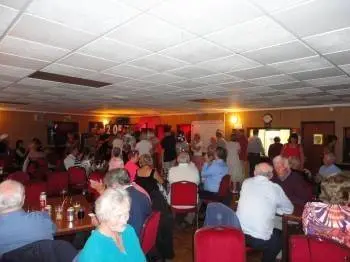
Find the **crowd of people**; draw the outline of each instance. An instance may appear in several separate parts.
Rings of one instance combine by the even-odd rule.
[[[319,184],[343,172],[335,165],[334,145],[336,141],[335,137],[326,147],[323,158],[323,164],[316,175],[304,168],[305,160],[304,153],[297,134],[291,134],[287,144],[281,145],[279,136],[275,138],[265,158],[265,151],[258,130],[253,130],[253,135],[248,140],[241,130],[231,134],[230,141],[225,141],[223,130],[217,130],[215,136],[211,137],[206,149],[199,134],[194,134],[192,141],[188,142],[184,133],[180,131],[175,135],[169,126],[165,126],[163,139],[158,139],[152,131],[141,132],[140,136],[119,132],[115,135],[101,134],[91,143],[85,142],[83,150],[76,136],[68,133],[65,153],[61,161],[55,162],[55,169],[67,169],[76,166],[85,167],[87,176],[97,168],[106,172],[103,181],[89,180],[90,186],[100,194],[95,203],[95,216],[93,222],[96,228],[89,237],[84,247],[77,256],[78,261],[146,261],[138,240],[143,225],[153,210],[161,213],[156,246],[160,258],[166,261],[171,261],[175,255],[173,243],[173,232],[176,222],[170,208],[171,202],[170,188],[174,182],[187,181],[198,185],[199,205],[205,208],[201,200],[210,198],[218,194],[223,177],[230,174],[232,185],[232,194],[239,193],[237,213],[248,246],[263,251],[263,262],[270,262],[275,260],[282,247],[281,226],[276,225],[275,215],[291,214],[296,206],[304,206],[307,202],[315,200],[322,189]],[[39,212],[26,213],[23,209],[24,199],[24,188],[22,184],[12,180],[5,180],[0,186],[0,256],[27,244],[44,239],[54,239],[55,225],[45,213]],[[26,150],[21,140],[17,141],[15,151],[15,167],[28,171],[28,167],[34,162],[47,157],[39,139],[34,138]],[[1,157],[9,153],[8,136],[2,134],[0,143]],[[190,213],[180,221],[185,224],[193,224],[194,214]],[[333,196],[322,197],[321,191],[321,199],[328,203],[335,203]],[[250,164],[247,171],[249,178],[245,178],[246,160]],[[231,198],[228,205],[233,202]]]

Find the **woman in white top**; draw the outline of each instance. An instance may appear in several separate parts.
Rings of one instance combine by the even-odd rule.
[[[191,143],[191,149],[193,153],[192,160],[192,161],[196,166],[200,172],[203,164],[203,155],[202,157],[203,149],[203,142],[202,142],[199,134],[197,132],[194,136],[193,140]]]
[[[235,134],[231,134],[231,141],[227,142],[227,147],[226,147],[228,152],[227,159],[227,164],[229,168],[229,173],[231,176],[231,178],[235,185],[238,183],[236,182],[240,183],[244,180],[244,176],[243,171],[242,164],[239,158],[239,154],[240,150],[241,150],[240,145]]]

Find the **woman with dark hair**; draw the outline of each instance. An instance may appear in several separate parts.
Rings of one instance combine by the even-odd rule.
[[[36,161],[40,159],[44,159],[46,156],[44,152],[43,153],[42,145],[41,141],[37,138],[33,138],[32,141],[29,146],[28,150],[28,154],[26,160],[24,161],[23,168],[23,172],[26,172],[28,166],[31,161]]]
[[[16,164],[20,167],[22,166],[25,159],[25,151],[23,140],[17,140],[16,143],[15,156],[16,160]]]
[[[304,161],[305,159],[303,150],[302,146],[298,143],[298,136],[296,133],[292,133],[289,138],[288,143],[284,145],[281,151],[281,155],[286,158],[294,157],[299,159],[300,161],[300,168],[303,169],[304,167]]]
[[[330,153],[336,154],[335,153],[335,146],[337,142],[338,139],[337,136],[333,135],[328,135],[325,142],[326,142],[324,148],[324,155]]]

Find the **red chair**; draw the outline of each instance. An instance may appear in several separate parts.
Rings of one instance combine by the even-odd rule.
[[[170,204],[173,214],[182,213],[187,213],[194,212],[196,215],[196,225],[198,228],[198,222],[197,218],[198,212],[198,188],[196,184],[188,181],[180,181],[171,184],[171,197]]]
[[[23,184],[27,184],[25,183],[29,182],[30,178],[28,174],[24,172],[20,171],[15,171],[17,172],[11,173],[8,177],[8,179],[14,180],[19,182]]]
[[[196,231],[194,238],[194,252],[195,262],[211,262],[215,261],[226,262],[246,262],[246,257],[245,240],[244,235],[241,231],[237,229],[232,227],[219,226],[217,227],[204,227]]]
[[[39,206],[40,200],[40,196],[41,192],[47,192],[47,187],[45,182],[37,181],[35,182],[31,182],[25,185],[25,197],[26,195],[25,201],[27,205],[32,206]]]
[[[212,196],[203,199],[204,203],[209,204],[207,203],[216,202],[224,202],[230,195],[232,191],[231,175],[225,175],[222,179],[220,183],[219,189],[218,193]]]
[[[155,246],[157,237],[159,224],[160,216],[160,212],[158,211],[153,211],[151,215],[148,217],[143,226],[140,236],[141,247],[144,253],[145,254],[146,254]]]
[[[68,170],[69,178],[69,184],[72,190],[82,190],[86,188],[87,183],[86,172],[84,168],[76,166],[72,167],[71,166]]]
[[[301,235],[294,235],[290,237],[289,244],[289,261],[292,262],[349,262],[350,260],[350,248],[349,248],[331,240]]]
[[[30,177],[36,180],[45,180],[46,178],[46,174],[47,174],[49,170],[48,167],[48,163],[46,159],[41,158],[39,159],[31,160],[26,170]]]
[[[68,190],[69,178],[68,172],[52,172],[47,174],[47,194],[51,196],[60,196],[61,192],[64,190]]]
[[[89,177],[89,180],[98,181],[102,181],[104,177],[104,174],[101,172],[95,171],[91,173]],[[90,186],[90,183],[88,183],[88,193],[92,196],[93,200],[96,200],[99,196],[100,194],[94,189]]]

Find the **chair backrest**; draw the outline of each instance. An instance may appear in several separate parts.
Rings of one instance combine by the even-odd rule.
[[[48,195],[53,196],[53,195],[58,196],[60,195],[63,190],[68,190],[69,179],[68,172],[56,172],[56,171],[47,174],[47,191]]]
[[[212,202],[214,203],[209,203],[207,206],[204,224],[204,226],[229,226],[234,227],[241,230],[241,226],[238,218],[233,210],[229,207],[219,202]]]
[[[75,166],[68,168],[69,180],[69,184],[72,185],[77,186],[81,186],[85,185],[87,180],[86,177],[86,172],[84,168],[76,166]]]
[[[29,175],[26,173],[21,171],[17,171],[13,173],[11,173],[8,177],[8,179],[14,180],[19,182],[23,184],[26,184],[30,179]]]
[[[292,235],[289,240],[289,262],[330,262],[328,261],[336,262],[350,262],[350,249],[345,246],[335,242],[331,240],[323,239],[309,236],[299,235]]]
[[[171,184],[171,200],[170,202],[171,206],[193,206],[193,207],[197,205],[197,195],[198,189],[196,184],[188,181],[180,181]]]
[[[48,167],[48,163],[46,159],[42,158],[37,158],[39,159],[31,160],[27,167],[27,173],[29,173],[31,177],[37,180],[43,180],[46,178],[46,174],[47,174],[49,170]]]
[[[40,193],[43,192],[47,192],[47,187],[46,182],[38,181],[32,181],[34,182],[29,182],[29,183],[25,185],[25,201],[27,205],[32,206],[39,206],[40,198]]]
[[[146,220],[143,226],[140,236],[141,247],[144,253],[146,254],[155,246],[157,237],[159,224],[160,216],[160,212],[158,211],[153,211],[149,217]]]
[[[204,227],[196,231],[194,238],[194,252],[195,262],[210,262],[214,261],[227,262],[246,262],[245,244],[245,240],[244,235],[240,230],[230,227],[220,226],[218,227]]]
[[[220,183],[219,192],[218,190],[218,195],[222,197],[227,196],[227,194],[229,194],[231,190],[230,191],[231,187],[231,176],[229,175],[225,175],[222,179]]]

